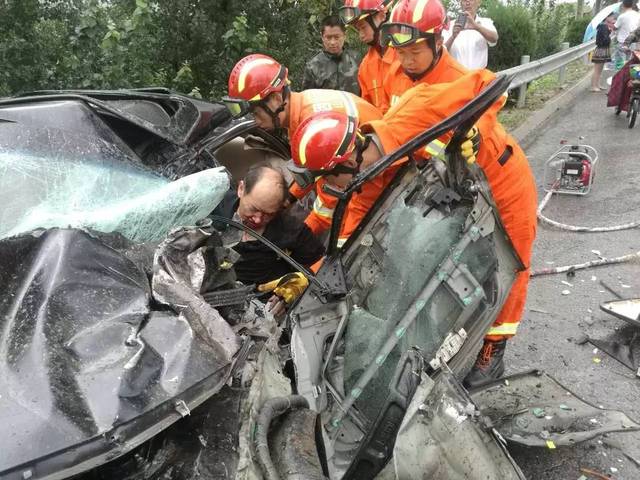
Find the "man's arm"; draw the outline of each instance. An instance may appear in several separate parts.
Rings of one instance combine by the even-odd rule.
[[[450,51],[453,43],[462,29],[462,27],[460,24],[454,23],[451,32],[447,31],[445,31],[445,36],[448,38],[445,38],[445,45],[446,49]]]
[[[627,47],[632,43],[637,42],[640,38],[640,27],[638,27],[638,28],[630,33],[627,37],[623,43],[623,45]]]
[[[493,23],[490,19],[486,19],[486,25],[481,25],[468,15],[467,20],[467,25],[470,25],[472,29],[477,30],[485,39],[490,46],[494,46],[497,42],[499,37],[496,29]]]
[[[303,224],[296,239],[295,244],[292,249],[291,257],[301,264],[308,267],[312,265],[322,258],[325,252],[325,248],[323,244],[316,235],[314,235],[307,225]]]

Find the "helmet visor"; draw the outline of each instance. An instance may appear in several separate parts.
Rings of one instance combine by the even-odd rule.
[[[223,105],[224,104],[230,112],[233,118],[237,118],[245,116],[251,112],[251,105],[248,101],[241,99],[229,97],[226,96],[222,98]]]
[[[357,7],[350,7],[344,6],[339,9],[339,15],[342,21],[346,25],[350,25],[361,19],[375,12],[372,10],[363,10]]]
[[[402,23],[386,23],[381,26],[380,41],[381,46],[385,47],[391,45],[395,47],[400,47],[412,44],[422,39],[429,38],[430,34],[424,33],[414,26]]]

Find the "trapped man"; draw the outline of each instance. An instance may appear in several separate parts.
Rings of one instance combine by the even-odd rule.
[[[306,64],[303,78],[302,89],[329,89],[346,91],[360,96],[360,89],[358,81],[358,74],[359,62],[355,55],[344,48],[346,33],[345,27],[337,16],[329,16],[323,20],[321,29],[323,50],[315,56]]]
[[[310,266],[324,255],[324,246],[301,220],[282,208],[288,194],[287,185],[282,172],[268,165],[260,165],[251,168],[238,186],[237,191],[229,191],[221,203],[213,213],[226,218],[235,220],[254,230],[288,253],[294,260],[305,266]],[[295,270],[272,250],[249,234],[243,232],[241,240],[232,248],[242,257],[234,265],[238,280],[245,284],[264,284],[281,278]]]

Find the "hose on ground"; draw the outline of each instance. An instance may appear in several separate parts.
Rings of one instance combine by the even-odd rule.
[[[635,253],[611,258],[603,258],[579,264],[550,268],[545,268],[532,271],[531,276],[532,277],[543,275],[561,273],[605,265],[618,264],[640,259],[640,251]]]
[[[256,431],[254,441],[256,453],[257,461],[266,480],[280,480],[280,476],[277,471],[270,456],[268,441],[268,435],[270,424],[274,419],[288,411],[297,408],[309,408],[307,400],[302,395],[292,395],[285,397],[277,397],[267,400],[262,406],[259,412],[256,422]]]
[[[588,227],[567,225],[550,219],[542,214],[543,209],[546,207],[548,202],[555,191],[552,188],[545,196],[539,205],[537,211],[537,215],[539,219],[548,224],[557,228],[570,231],[579,232],[587,232],[592,233],[617,231],[636,228],[640,227],[640,222],[632,222],[616,226],[602,227]]]

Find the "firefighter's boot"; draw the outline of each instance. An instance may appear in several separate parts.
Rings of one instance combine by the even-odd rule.
[[[499,341],[492,341],[486,340],[480,352],[474,365],[463,381],[464,386],[468,389],[472,389],[490,381],[500,378],[503,374],[505,369],[503,359],[507,341],[503,339]]]

